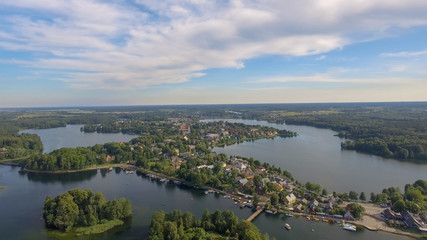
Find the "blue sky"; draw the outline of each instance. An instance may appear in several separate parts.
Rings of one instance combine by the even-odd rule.
[[[344,102],[379,101],[427,101],[427,0],[358,0],[350,2],[346,0],[252,0],[248,1],[178,0],[46,0],[41,2],[29,0],[0,1],[0,107],[79,106],[118,105],[253,103]]]

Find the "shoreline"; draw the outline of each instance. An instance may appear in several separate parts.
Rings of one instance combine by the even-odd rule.
[[[221,190],[206,186],[197,186],[189,183],[185,180],[173,177],[167,175],[131,165],[123,164],[112,164],[112,165],[89,167],[89,168],[74,170],[48,171],[44,170],[37,170],[25,169],[19,170],[25,172],[37,173],[50,174],[59,174],[79,172],[94,170],[103,169],[111,167],[113,168],[118,167],[129,167],[135,171],[139,171],[145,174],[151,174],[159,176],[165,178],[169,180],[178,180],[183,184],[187,186],[195,189],[199,189],[206,190],[211,189],[220,194],[243,198],[237,194],[231,194]],[[388,227],[384,221],[380,220],[371,213],[366,213],[361,220],[351,221],[346,222],[359,226],[363,227],[370,231],[382,232],[408,237],[414,239],[419,239],[423,234],[418,234],[407,232],[390,227]],[[304,217],[318,217],[320,216],[303,213],[292,212],[293,215]],[[0,162],[0,165],[6,165],[15,167],[20,165],[10,162]],[[366,205],[374,206],[373,204],[365,203],[363,205],[367,210]],[[365,217],[371,220],[367,224]],[[376,227],[373,227],[372,224],[376,224]],[[253,196],[249,194],[244,194],[247,195],[253,197]]]

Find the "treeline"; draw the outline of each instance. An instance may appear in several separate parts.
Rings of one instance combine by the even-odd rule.
[[[102,193],[98,192],[94,194],[89,190],[74,189],[57,196],[53,199],[49,196],[46,197],[43,210],[43,215],[47,227],[59,229],[63,231],[69,231],[75,227],[84,227],[107,223],[108,221],[122,219],[129,217],[132,213],[132,207],[130,201],[123,198],[115,200],[107,201]]]
[[[13,134],[9,135],[0,135],[0,160],[10,159],[14,159],[28,156],[28,155],[36,153],[41,153],[43,149],[43,145],[41,141],[39,136],[35,134]]]
[[[223,236],[233,240],[265,240],[274,239],[276,238],[271,238],[266,234],[262,236],[257,227],[250,222],[243,220],[239,221],[233,212],[227,210],[223,211],[216,210],[212,215],[207,209],[203,214],[201,220],[196,220],[194,216],[191,213],[187,212],[183,214],[178,210],[168,213],[161,211],[156,212],[153,216],[150,226],[149,235],[149,240],[191,240],[196,239],[200,240],[217,239],[221,238]]]
[[[105,163],[105,154],[99,154],[91,148],[78,147],[76,148],[64,148],[56,150],[51,153],[47,154],[37,154],[32,156],[23,162],[23,166],[28,169],[39,170],[53,171],[62,170],[74,170],[83,169],[91,166],[95,164],[100,164]]]
[[[406,184],[405,186],[404,193],[401,193],[399,188],[392,187],[385,189],[379,194],[371,193],[371,201],[377,203],[384,204],[390,202],[392,205],[392,210],[399,212],[407,210],[413,213],[418,213],[421,211],[427,211],[427,182],[424,180],[418,180],[413,184]]]
[[[324,114],[308,113],[298,114],[291,116],[277,117],[284,120],[287,124],[308,125],[323,128],[328,128],[339,132],[339,136],[353,140],[342,143],[342,149],[355,150],[390,158],[409,159],[427,160],[427,114],[424,109],[381,107],[365,107],[363,108],[340,109],[335,113]]]

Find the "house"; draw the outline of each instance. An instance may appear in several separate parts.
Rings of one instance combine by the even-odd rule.
[[[354,221],[356,220],[353,216],[349,210],[346,210],[345,214],[344,215],[344,219],[348,221]]]
[[[303,210],[303,206],[304,205],[300,204],[295,208],[294,207],[294,211],[297,212],[301,213]]]
[[[206,168],[209,169],[213,169],[214,167],[214,165],[202,165],[197,167],[198,169],[202,169]]]
[[[419,229],[419,228],[422,224],[416,219],[414,217],[409,211],[405,210],[403,211],[402,212],[402,217],[403,215],[405,225],[409,228],[414,229]]]
[[[301,201],[302,204],[307,205],[309,202],[307,199],[303,198]]]
[[[4,153],[8,151],[7,150],[6,148],[0,148],[0,153]]]
[[[386,208],[388,209],[384,210],[383,215],[386,220],[392,220],[396,219],[396,215],[390,208]]]
[[[309,208],[313,210],[317,207],[319,206],[319,202],[316,200],[314,200],[310,203]]]
[[[190,126],[186,125],[183,125],[179,127],[179,130],[182,134],[187,135],[191,133],[191,129]]]
[[[247,167],[247,165],[245,163],[241,162],[240,161],[237,165],[237,168],[242,171],[246,169]]]
[[[249,181],[245,178],[241,179],[240,178],[239,182],[242,186],[246,185]]]
[[[112,157],[109,155],[108,154],[105,160],[107,163],[111,162],[112,161]]]
[[[292,203],[296,202],[297,198],[296,197],[292,192],[291,194],[285,197],[288,204],[289,205],[294,204]]]
[[[220,135],[218,134],[210,133],[206,135],[205,138],[211,141],[214,141],[219,139],[220,137]]]

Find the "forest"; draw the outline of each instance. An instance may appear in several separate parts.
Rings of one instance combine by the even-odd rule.
[[[24,158],[32,154],[41,153],[43,149],[43,145],[41,141],[39,136],[34,134],[15,134],[1,135],[0,133],[0,160],[9,160],[13,159]]]
[[[88,227],[100,224],[108,224],[109,221],[116,221],[132,216],[132,207],[130,201],[123,198],[107,201],[102,193],[98,192],[94,194],[91,190],[74,189],[59,195],[52,199],[50,196],[47,196],[43,208],[43,217],[47,226],[56,229],[67,232],[77,227]]]
[[[187,212],[183,214],[180,210],[175,210],[169,213],[161,211],[156,212],[152,217],[149,233],[149,240],[191,240],[195,239],[200,240],[220,239],[241,240],[265,240],[276,239],[268,237],[268,234],[262,235],[256,226],[245,220],[240,220],[240,222],[233,212],[227,210],[223,211],[216,210],[215,212],[211,213],[206,209],[202,217],[199,221],[191,213]]]

